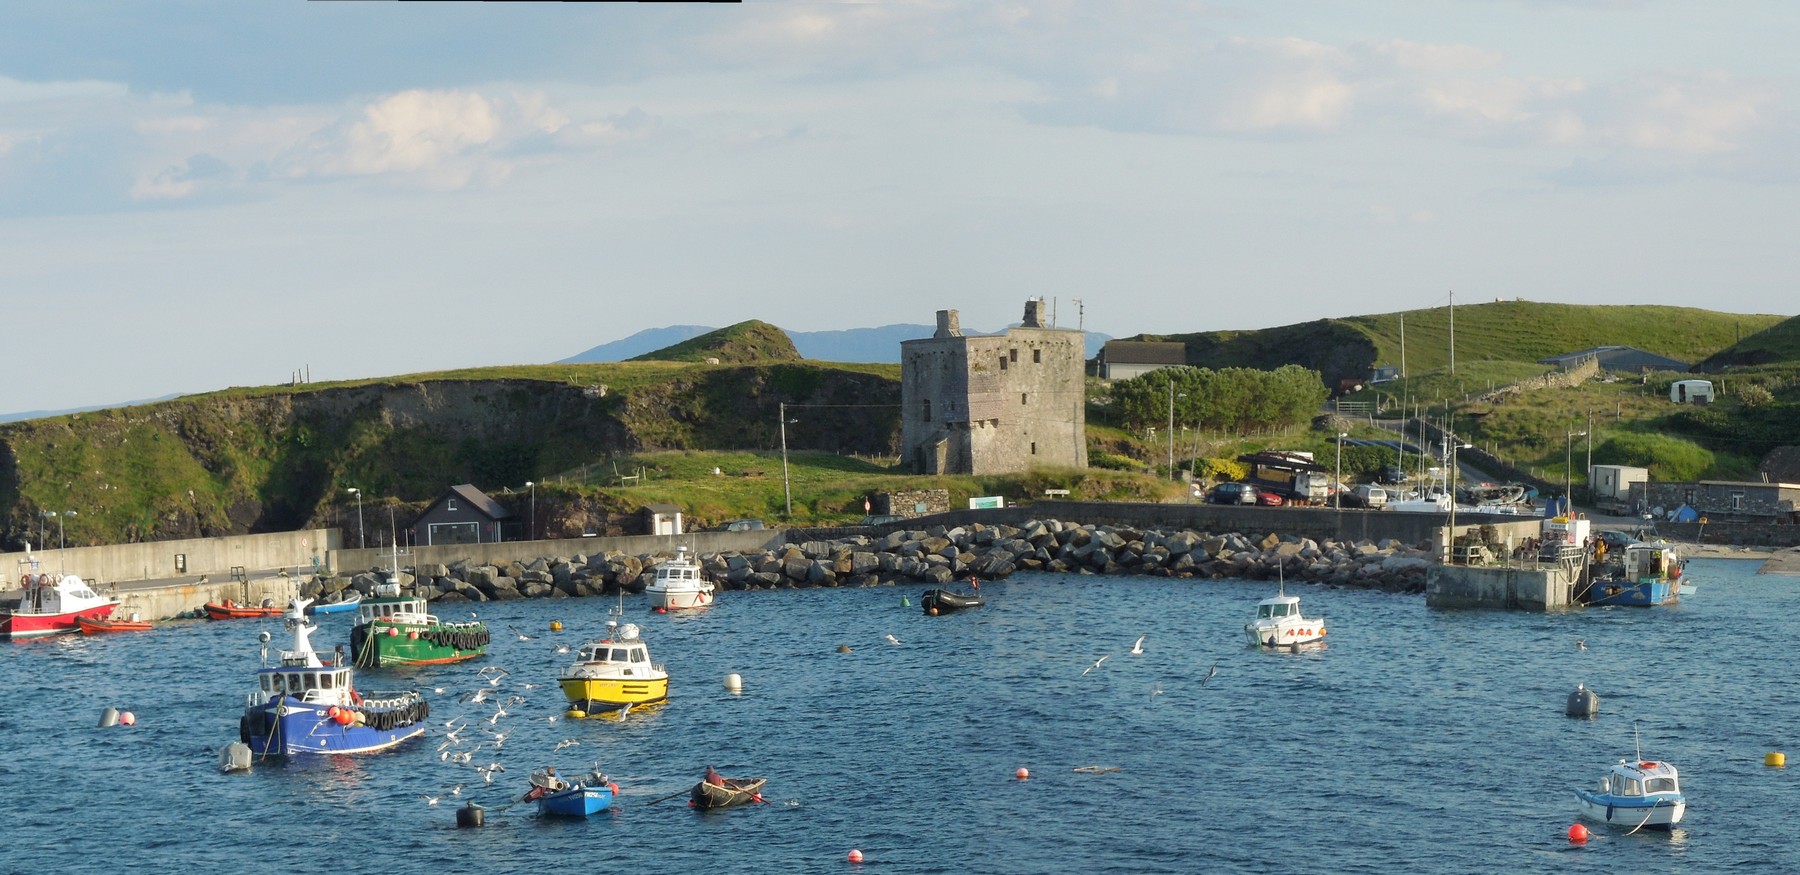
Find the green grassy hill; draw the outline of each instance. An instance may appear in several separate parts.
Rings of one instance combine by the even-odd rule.
[[[898,450],[898,365],[834,365],[799,361],[746,365],[629,362],[484,369],[328,384],[234,389],[126,408],[0,424],[0,541],[10,550],[38,540],[43,512],[75,510],[66,521],[70,543],[138,541],[292,529],[341,521],[347,487],[360,486],[367,501],[427,502],[455,483],[471,483],[488,490],[511,488],[580,466],[610,467],[611,460],[632,453],[703,448],[774,450],[778,445],[778,405],[790,404],[789,447],[823,452],[889,456]]]
[[[1728,347],[1715,353],[1697,365],[1695,370],[1706,372],[1718,372],[1734,367],[1780,364],[1800,365],[1800,317],[1795,317],[1775,324],[1748,336]]]
[[[1517,300],[1460,305],[1454,309],[1457,364],[1480,361],[1528,362],[1603,345],[1631,346],[1685,361],[1698,362],[1751,335],[1783,321],[1782,316],[1730,314],[1691,308],[1639,305],[1564,305]],[[1440,308],[1322,320],[1253,331],[1224,331],[1169,335],[1145,335],[1140,339],[1184,342],[1190,364],[1207,367],[1237,366],[1270,369],[1291,363],[1319,370],[1330,386],[1345,377],[1366,377],[1372,365],[1402,366],[1402,325],[1404,321],[1404,365],[1409,374],[1446,369],[1450,360],[1450,308]]]
[[[739,364],[803,360],[785,331],[775,326],[758,320],[750,320],[716,330],[664,348],[635,357],[629,361],[658,361],[703,362],[711,360],[725,364]]]

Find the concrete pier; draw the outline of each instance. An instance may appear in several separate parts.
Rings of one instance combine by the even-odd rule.
[[[1426,603],[1430,608],[1519,609],[1541,611],[1570,609],[1577,606],[1574,595],[1580,574],[1579,567],[1571,570],[1559,565],[1493,566],[1441,565],[1430,568],[1426,577]]]

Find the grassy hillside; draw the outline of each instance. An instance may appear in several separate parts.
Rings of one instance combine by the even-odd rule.
[[[488,369],[395,379],[229,390],[147,405],[0,425],[0,538],[11,550],[36,539],[44,511],[77,511],[65,520],[71,544],[147,540],[291,529],[340,519],[350,485],[364,489],[365,501],[427,502],[451,484],[468,482],[487,490],[517,487],[555,472],[644,451],[707,448],[776,449],[779,404],[790,404],[789,447],[838,453],[891,454],[898,448],[898,366],[795,363],[742,366],[646,362]]]
[[[1783,364],[1800,365],[1800,317],[1794,317],[1772,325],[1714,354],[1696,366],[1695,370],[1707,372],[1719,372],[1731,367]]]
[[[635,357],[631,361],[715,362],[726,364],[742,364],[781,361],[798,361],[803,360],[788,335],[778,327],[758,320],[750,320],[700,335],[665,348]]]
[[[1526,362],[1603,345],[1627,345],[1694,363],[1783,320],[1782,316],[1730,314],[1692,308],[1628,305],[1601,306],[1552,304],[1516,300],[1458,305],[1455,309],[1456,358],[1459,369],[1466,363],[1484,360]],[[1365,377],[1371,365],[1402,365],[1401,325],[1404,320],[1405,367],[1410,374],[1447,369],[1450,359],[1450,308],[1438,308],[1323,320],[1252,331],[1228,331],[1142,336],[1145,340],[1179,341],[1187,344],[1189,363],[1206,367],[1244,366],[1271,369],[1290,362],[1319,370],[1331,386],[1344,377]]]

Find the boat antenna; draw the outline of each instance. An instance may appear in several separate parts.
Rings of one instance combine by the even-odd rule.
[[[1284,564],[1278,564],[1278,595],[1285,596],[1285,585]]]
[[[1634,734],[1634,746],[1636,749],[1636,760],[1642,762],[1641,745],[1641,739],[1639,733],[1637,721],[1634,720],[1633,724]]]

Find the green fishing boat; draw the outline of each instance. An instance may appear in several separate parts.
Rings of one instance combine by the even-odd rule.
[[[391,581],[377,587],[375,597],[363,599],[357,610],[357,618],[351,632],[351,653],[354,666],[371,668],[457,662],[485,655],[490,638],[486,625],[480,622],[446,622],[429,613],[427,601],[423,597],[401,595],[399,584]]]

